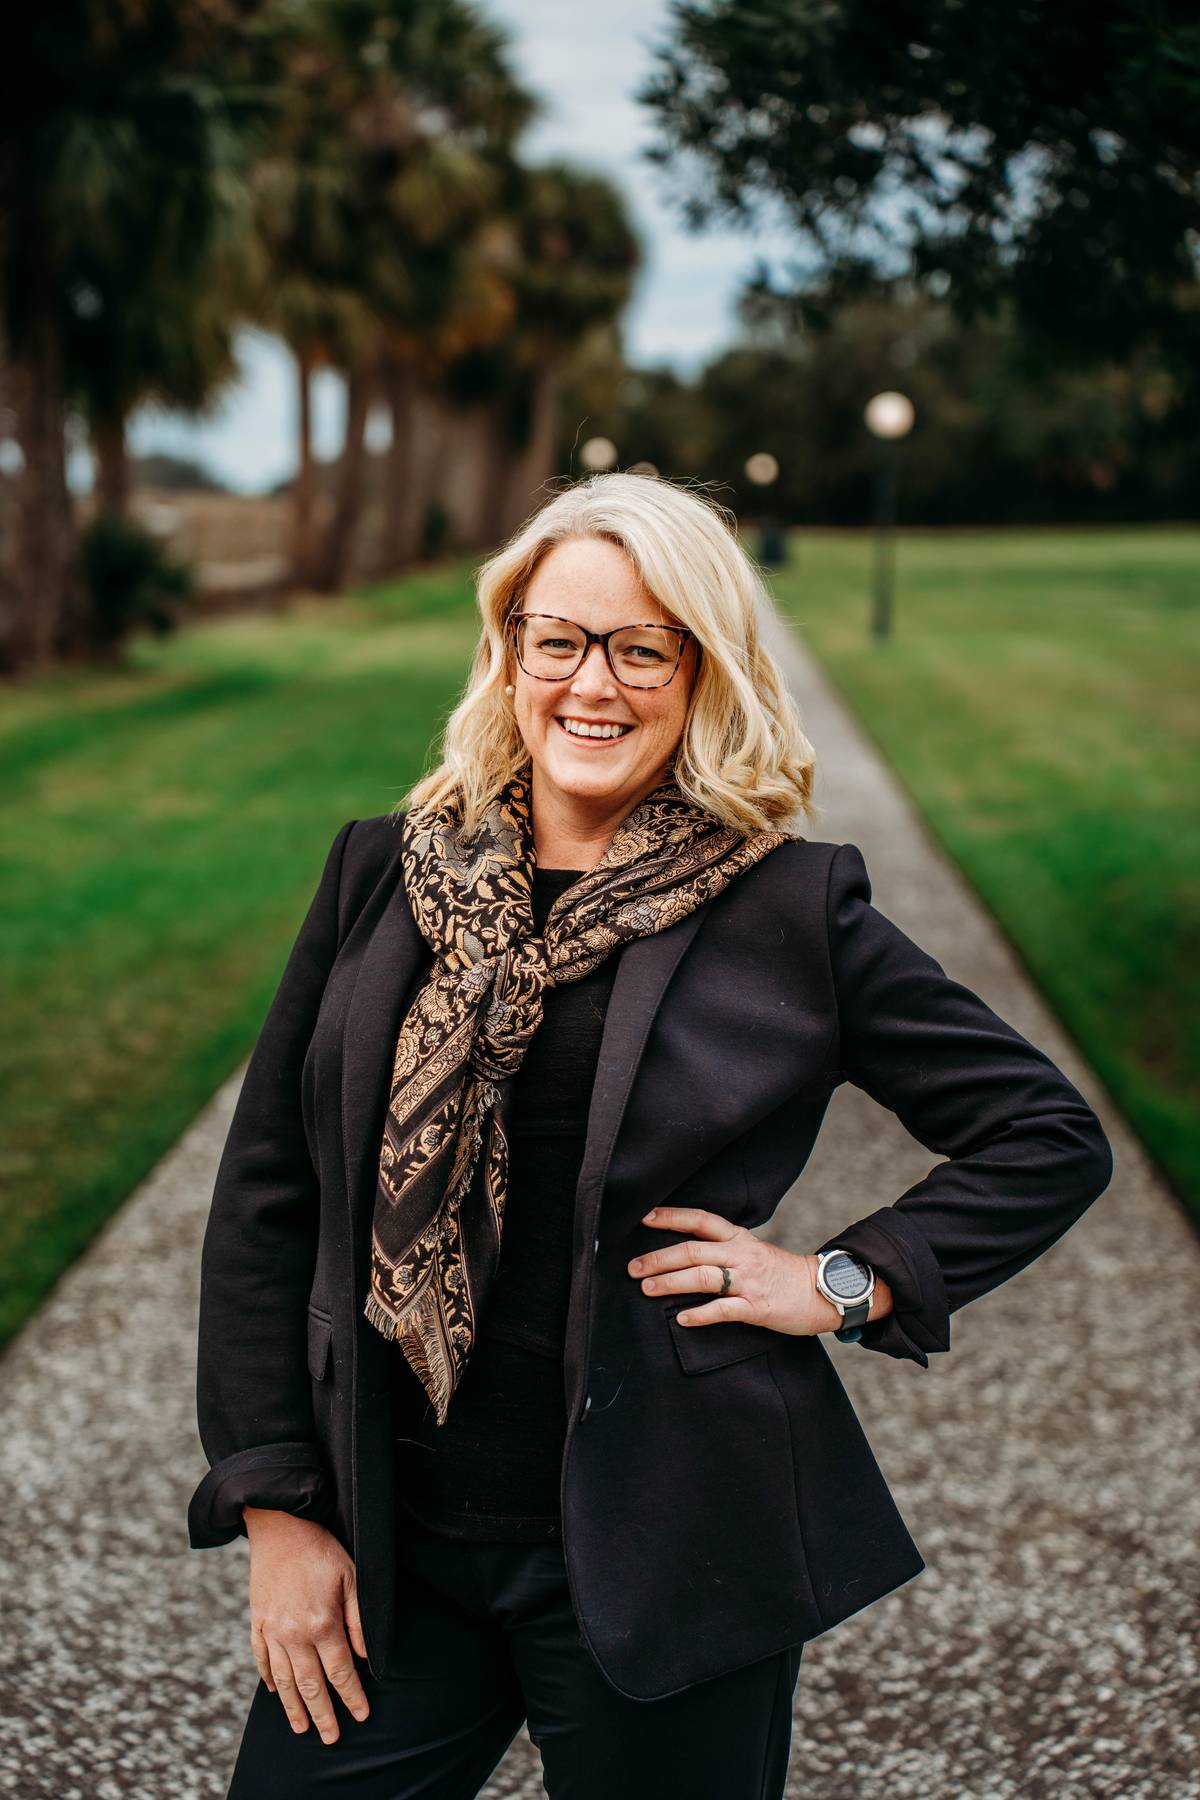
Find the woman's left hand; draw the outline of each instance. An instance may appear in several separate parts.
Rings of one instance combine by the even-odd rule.
[[[731,1278],[725,1295],[677,1314],[678,1324],[699,1326],[724,1320],[751,1323],[791,1335],[813,1335],[838,1328],[843,1321],[838,1310],[816,1287],[817,1257],[798,1254],[766,1241],[715,1213],[699,1208],[659,1206],[643,1217],[650,1227],[693,1234],[684,1241],[644,1254],[628,1263],[629,1275],[640,1280],[643,1292],[653,1295],[677,1293],[719,1294],[724,1281],[723,1268],[729,1268]],[[882,1317],[891,1307],[891,1292],[878,1275],[869,1318]]]

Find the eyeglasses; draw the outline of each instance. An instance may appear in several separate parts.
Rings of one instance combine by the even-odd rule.
[[[578,671],[594,643],[601,645],[612,674],[620,684],[635,688],[658,688],[669,684],[678,669],[687,640],[694,635],[688,628],[650,624],[624,626],[605,633],[595,633],[566,618],[538,613],[519,613],[509,616],[506,627],[514,636],[517,658],[523,670],[535,679],[554,681],[569,679]]]

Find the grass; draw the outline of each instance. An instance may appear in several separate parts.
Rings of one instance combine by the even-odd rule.
[[[904,533],[898,543],[894,635],[881,645],[869,639],[870,542],[862,536],[812,532],[792,538],[793,561],[773,576],[779,600],[908,791],[938,841],[962,869],[1015,946],[1039,986],[1183,1200],[1200,1219],[1200,834],[1195,827],[1200,717],[1196,702],[1200,623],[1200,530],[1156,530]]]
[[[0,1343],[7,1339],[242,1059],[253,1042],[336,831],[345,820],[388,811],[425,767],[431,742],[461,688],[476,630],[469,565],[461,561],[335,604],[303,602],[283,617],[256,615],[205,625],[165,641],[139,640],[123,673],[69,672],[7,689],[0,712],[0,975],[6,1027],[0,1049]]]
[[[71,672],[6,689],[0,708],[0,975],[7,1028],[0,1043],[0,1342],[11,1334],[250,1050],[335,832],[346,819],[388,811],[424,767],[440,723],[460,692],[476,630],[468,563],[461,560],[349,599],[208,624],[165,642],[139,641],[123,673]],[[1200,1210],[1196,1099],[1200,1069],[1200,842],[1194,827],[1198,532],[915,534],[901,540],[895,638],[882,647],[868,642],[869,542],[849,535],[805,533],[775,584],[784,604],[929,821],[1018,947],[1038,983],[1181,1194]]]

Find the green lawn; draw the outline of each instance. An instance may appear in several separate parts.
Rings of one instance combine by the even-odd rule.
[[[164,643],[139,641],[124,673],[66,673],[0,693],[0,977],[6,1027],[0,1042],[0,1341],[11,1333],[250,1049],[335,832],[346,819],[386,812],[427,764],[437,730],[463,684],[477,623],[465,559],[358,598],[202,626]],[[1043,989],[1181,1192],[1200,1208],[1200,1150],[1197,1135],[1200,844],[1189,801],[1196,788],[1197,532],[926,534],[901,541],[896,639],[882,648],[867,642],[868,541],[814,532],[793,541],[798,560],[775,577],[779,595],[946,845],[1018,946]]]
[[[772,576],[780,601],[905,786],[935,835],[1004,928],[1043,992],[1182,1197],[1200,1217],[1200,837],[1197,827],[1200,640],[1200,530],[907,533],[899,538],[894,636],[881,645],[869,639],[870,543],[866,537],[809,531],[792,537],[793,562]]]
[[[387,812],[427,765],[432,739],[462,686],[476,632],[470,563],[460,562],[360,598],[206,624],[165,642],[138,642],[123,673],[65,673],[0,694],[0,978],[5,1026],[0,1045],[0,1339],[4,1342],[250,1049],[337,828],[348,819]]]

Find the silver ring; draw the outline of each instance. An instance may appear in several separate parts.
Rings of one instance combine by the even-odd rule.
[[[718,1265],[721,1269],[723,1280],[722,1286],[718,1297],[723,1297],[729,1293],[732,1285],[732,1273],[731,1269],[723,1265]]]

